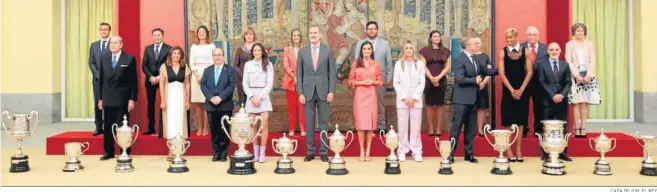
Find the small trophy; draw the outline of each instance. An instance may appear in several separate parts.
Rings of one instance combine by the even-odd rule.
[[[11,164],[9,172],[14,173],[28,172],[30,169],[28,160],[28,156],[23,153],[22,148],[22,143],[25,138],[31,136],[35,130],[38,123],[38,113],[35,111],[31,111],[29,115],[23,114],[17,114],[10,116],[8,111],[5,111],[0,114],[0,119],[2,119],[2,125],[7,135],[17,141],[18,145],[18,149],[17,153],[11,156]],[[10,121],[10,125],[8,129],[4,123],[4,118],[5,114]],[[31,126],[32,117],[34,117],[34,126]]]
[[[384,129],[379,132],[380,137],[379,138],[382,143],[389,149],[390,149],[390,155],[386,158],[385,162],[385,166],[384,173],[387,174],[400,174],[401,172],[399,161],[399,160],[395,153],[395,149],[399,146],[399,138],[398,134],[394,131],[392,124],[389,132],[388,130],[388,133],[384,135]],[[385,143],[382,138],[382,137],[385,137]]]
[[[456,145],[456,141],[453,137],[448,140],[442,140],[441,142],[440,138],[436,137],[434,140],[434,143],[436,147],[439,151],[441,156],[443,159],[440,163],[441,164],[441,168],[439,169],[438,173],[442,175],[449,175],[453,174],[453,170],[452,169],[450,160],[448,159],[453,150]]]
[[[340,132],[337,124],[336,124],[334,133],[328,138],[328,131],[322,131],[320,134],[320,139],[324,145],[333,151],[335,155],[329,162],[329,167],[326,172],[326,174],[331,175],[344,175],[348,174],[348,170],[346,168],[346,163],[342,157],[341,159],[340,153],[352,143],[354,139],[353,131],[347,131],[347,136],[351,134],[351,139],[349,143],[345,146],[345,141],[346,137],[342,134]],[[329,141],[329,144],[326,143],[322,136],[322,135],[326,134]]]
[[[167,146],[173,155],[174,156],[170,163],[170,167],[167,170],[167,172],[172,173],[182,173],[189,172],[189,168],[186,165],[186,159],[182,158],[182,156],[187,150],[191,145],[190,146],[190,141],[186,141],[186,140],[181,134],[177,134],[174,138],[167,141]]]
[[[491,127],[488,123],[484,128],[487,134],[485,134],[485,138],[494,149],[499,152],[499,156],[494,161],[493,167],[490,172],[496,175],[511,175],[512,173],[510,166],[510,161],[502,153],[508,150],[518,137],[517,131],[518,127],[515,123],[511,127],[511,131],[507,130],[501,130],[497,129],[491,131]],[[494,139],[494,145],[488,138],[488,134],[492,134]],[[515,133],[516,137],[510,142],[510,136]]]
[[[595,163],[595,169],[593,173],[597,175],[612,175],[611,170],[610,163],[605,160],[605,153],[607,153],[614,150],[617,145],[616,138],[609,138],[604,134],[604,130],[601,130],[600,136],[596,138],[589,138],[589,144],[592,149],[600,153],[600,157]],[[592,140],[595,146],[591,145]],[[613,140],[613,145],[611,144]]]
[[[132,163],[132,159],[127,153],[127,149],[131,147],[136,141],[139,134],[139,128],[136,124],[132,127],[128,126],[127,116],[124,115],[122,123],[124,124],[120,127],[116,124],[112,124],[112,135],[116,142],[122,150],[122,154],[117,158],[117,165],[115,171],[120,173],[131,172],[135,169]],[[133,139],[133,134],[135,135]]]
[[[282,158],[277,160],[277,168],[273,171],[277,174],[290,174],[295,173],[295,169],[292,166],[293,161],[288,158],[288,154],[293,154],[296,150],[299,142],[295,139],[290,139],[286,137],[286,133],[283,133],[283,137],[277,139],[273,139],[271,143],[274,151],[278,154],[282,154]]]
[[[642,167],[640,173],[641,175],[650,176],[657,176],[657,164],[652,158],[652,154],[653,150],[657,147],[657,139],[655,136],[647,135],[639,135],[639,132],[637,132],[636,135],[637,142],[643,147],[645,153],[644,154],[644,159],[642,162]],[[639,139],[643,141],[643,146],[639,140]]]
[[[565,164],[558,159],[560,153],[564,151],[568,144],[568,139],[571,133],[563,135],[564,125],[568,122],[559,120],[544,120],[540,122],[544,124],[543,129],[543,135],[537,134],[539,141],[540,146],[549,154],[549,160],[543,163],[543,168],[541,172],[547,175],[566,175]]]
[[[238,149],[230,157],[230,166],[227,172],[234,175],[247,175],[257,173],[253,162],[254,156],[249,151],[245,149],[245,145],[251,143],[262,130],[262,119],[260,116],[250,117],[244,108],[243,103],[240,109],[231,119],[229,116],[223,116],[221,120],[223,131],[229,136],[228,138],[234,143],[238,145]],[[256,124],[259,120],[261,126],[255,134],[251,126]],[[224,123],[224,122],[228,122],[231,126],[229,135]]]
[[[64,145],[65,147],[65,154],[68,158],[64,167],[62,171],[65,172],[77,172],[83,170],[84,168],[81,164],[81,160],[80,162],[79,158],[83,153],[89,149],[89,143],[87,142],[69,142]]]

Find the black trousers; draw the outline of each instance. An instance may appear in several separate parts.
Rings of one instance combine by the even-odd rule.
[[[222,128],[222,124],[221,120],[223,116],[227,116],[232,117],[233,115],[233,111],[208,111],[208,117],[210,128],[211,139],[212,145],[213,155],[222,158],[226,157],[228,153],[230,141],[227,135]],[[230,132],[232,126],[228,122],[224,122],[225,127],[226,131]]]
[[[105,155],[114,156],[115,152],[114,147],[115,143],[114,136],[115,129],[123,126],[123,119],[124,115],[127,116],[128,126],[132,126],[129,121],[129,116],[127,108],[127,104],[126,106],[115,107],[105,106],[103,107],[105,112],[104,117],[104,126],[106,129],[104,132],[103,137],[104,143],[103,141],[104,147]],[[126,153],[130,154],[131,150],[132,149],[128,148]],[[117,125],[113,127],[114,123]]]
[[[98,107],[99,95],[99,86],[96,79],[92,80],[94,81],[92,85],[94,97],[94,107],[95,121],[96,130],[94,131],[102,131],[103,129],[103,116],[102,109],[101,111]]]
[[[471,105],[459,104],[454,104],[453,107],[454,110],[450,134],[450,137],[455,139],[455,144],[454,149],[458,148],[458,142],[461,131],[461,125],[464,125],[463,129],[464,135],[464,145],[465,159],[474,158],[473,149],[474,141],[477,130],[476,126],[477,124],[477,108],[479,100],[478,98],[475,103]],[[451,152],[450,157],[452,160],[456,150],[452,150],[452,154]]]
[[[146,85],[145,88],[146,88],[147,98],[147,108],[148,126],[146,131],[155,131],[155,124],[156,102],[156,98],[158,87],[157,85]]]
[[[564,98],[561,103],[556,104],[551,101],[550,100],[549,105],[541,105],[544,106],[544,119],[549,120],[560,120],[567,121],[568,117],[568,101]],[[568,132],[567,124],[564,124],[564,130],[563,135],[567,134]],[[543,134],[543,130],[541,128],[540,130],[536,130],[536,132],[542,135]],[[567,148],[566,148],[562,154],[566,154],[567,152]],[[543,151],[543,154],[546,155],[542,148],[541,147],[541,151]]]
[[[529,89],[532,102],[533,106],[533,110],[534,120],[533,125],[527,125],[533,127],[534,133],[539,133],[539,131],[542,131],[543,125],[540,121],[545,119],[544,110],[545,112],[543,101],[544,96],[545,92],[543,90],[539,80],[538,79],[538,75],[534,75],[530,82]],[[529,132],[529,127],[525,127],[523,131],[523,135],[527,135]],[[537,74],[536,72],[533,74]]]

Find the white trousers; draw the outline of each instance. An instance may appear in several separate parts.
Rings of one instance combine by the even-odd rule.
[[[421,155],[422,153],[421,127],[422,123],[422,108],[397,108],[398,124],[398,132],[400,143],[397,153],[403,156],[411,150],[413,155]],[[410,137],[408,136],[410,131]]]

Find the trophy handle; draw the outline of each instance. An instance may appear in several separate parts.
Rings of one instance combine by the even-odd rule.
[[[191,142],[190,141],[186,141],[185,143],[186,147],[184,149],[185,153],[191,145]]]
[[[534,134],[539,138],[538,142],[541,147],[543,147],[543,139],[541,135],[542,134],[536,133]]]
[[[221,120],[222,129],[228,137],[231,142],[235,143],[232,139],[231,135],[228,132],[225,127],[225,126],[224,122],[228,122],[229,126],[231,124],[229,120],[229,116],[223,116]]]
[[[345,149],[348,148],[353,141],[354,139],[354,133],[351,131],[347,131],[346,135],[349,136],[347,135],[351,135],[351,137],[350,141],[345,147]]]
[[[171,142],[172,144],[172,140],[167,140],[166,144],[169,149],[171,149],[171,144],[172,146]]]
[[[439,140],[438,136],[437,138],[436,136],[434,139],[434,144],[436,148],[436,150],[437,148],[440,153],[440,149],[438,144]]]
[[[115,133],[117,128],[118,128],[118,125],[117,124],[113,124],[111,127],[112,132],[112,136],[115,141],[117,144],[119,143],[116,137],[117,137]]]
[[[455,150],[456,142],[455,138],[453,137],[451,137],[450,140],[452,144],[452,151],[454,151]]]
[[[326,134],[327,139],[328,137],[328,132],[326,131],[321,131],[320,134],[320,140],[322,143],[323,144],[327,147],[330,148],[330,147],[324,140],[322,136],[325,134]]]
[[[257,137],[261,132],[263,127],[263,120],[261,116],[256,116],[254,121],[253,124],[255,124],[259,121],[260,122],[260,126],[258,130],[253,137],[249,143],[252,143]]]
[[[298,145],[298,140],[293,140],[292,142],[294,146],[291,152],[290,153],[290,154],[294,154],[296,152]]]
[[[593,138],[589,138],[589,139],[588,143],[591,149],[595,151],[595,149],[591,143],[593,143],[590,141],[594,141],[592,142],[595,143],[595,139]]]
[[[134,144],[137,140],[139,133],[139,126],[137,125],[133,125],[133,130],[135,137],[134,137],[132,142],[130,146],[133,146]]]
[[[572,134],[573,133],[568,133],[565,135],[565,139],[567,143],[568,142],[570,137]]]
[[[610,144],[613,140],[613,147],[607,152],[610,152],[614,150],[617,145],[617,141],[616,138],[611,138],[610,140]]]
[[[512,142],[508,144],[510,145],[509,146],[513,145],[519,136],[519,131],[518,131],[519,129],[517,125],[516,124],[512,124],[511,128],[512,130],[512,134],[515,133],[516,133],[514,138]]]
[[[379,133],[379,139],[384,146],[387,144],[383,141],[382,137],[384,137],[384,133],[385,131],[384,130],[380,130]]]
[[[486,124],[484,127],[485,134],[484,135],[485,138],[490,145],[494,147],[494,144],[489,140],[488,135],[493,133],[490,131],[491,127],[490,124]]]
[[[31,136],[36,129],[38,122],[39,117],[37,112],[35,111],[31,111],[29,115],[28,114],[28,119],[32,120],[32,117],[37,116],[35,117],[34,126],[32,127],[30,127],[30,134]]]
[[[275,143],[276,143],[280,140],[276,139],[272,139],[271,142],[272,148],[274,151],[275,152],[278,154],[280,154],[280,151],[275,147]]]
[[[11,118],[8,111],[4,111],[0,114],[0,118],[2,126],[4,129],[6,134],[11,137],[10,133],[9,135],[8,129],[5,124],[5,120],[4,117],[7,116],[7,119],[10,120],[11,120]]]
[[[86,148],[80,152],[83,154],[90,149],[90,147],[89,142],[84,142],[81,144],[82,148]],[[87,147],[84,147],[85,146]]]
[[[639,144],[643,149],[645,144],[641,144],[640,140],[639,142],[640,135],[639,137],[639,133],[637,130],[636,135],[636,137],[635,138],[638,144]]]

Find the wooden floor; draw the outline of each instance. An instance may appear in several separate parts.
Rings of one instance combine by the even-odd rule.
[[[646,177],[639,174],[641,158],[609,158],[614,175],[610,176],[599,176],[592,174],[593,163],[597,158],[577,158],[567,164],[568,176],[547,176],[540,173],[541,166],[538,158],[527,158],[524,163],[515,163],[511,165],[514,174],[507,176],[490,175],[493,158],[479,158],[480,163],[474,164],[457,159],[453,169],[456,174],[447,176],[436,174],[439,167],[439,158],[433,157],[425,158],[423,162],[405,161],[401,166],[403,173],[399,175],[383,175],[384,162],[382,158],[376,158],[369,162],[360,162],[355,158],[346,158],[349,175],[341,176],[325,175],[327,164],[317,160],[307,163],[299,157],[293,157],[297,173],[290,175],[277,175],[273,173],[276,157],[268,157],[267,163],[255,165],[259,173],[246,176],[235,176],[227,174],[228,162],[211,162],[210,156],[201,156],[187,157],[190,172],[182,174],[167,174],[168,163],[163,156],[133,156],[136,171],[131,173],[114,173],[115,160],[99,161],[99,155],[82,156],[81,160],[86,169],[76,173],[66,173],[61,171],[66,157],[57,155],[45,156],[45,148],[31,148],[23,150],[30,158],[31,172],[9,174],[10,156],[16,152],[16,148],[2,148],[2,173],[1,186],[8,186],[654,186],[657,182],[657,177]]]

